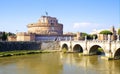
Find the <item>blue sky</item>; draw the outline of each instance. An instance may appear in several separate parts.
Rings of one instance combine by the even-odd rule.
[[[60,23],[64,24],[64,32],[83,32],[90,33],[92,30],[97,29],[107,29],[111,27],[111,26],[115,26],[115,28],[116,28],[120,27],[120,0],[0,0],[0,31],[15,32],[13,33],[20,32],[27,32],[27,28],[26,25],[30,23],[33,23],[37,22],[42,15],[45,15],[46,10],[47,11],[49,16],[57,17]]]

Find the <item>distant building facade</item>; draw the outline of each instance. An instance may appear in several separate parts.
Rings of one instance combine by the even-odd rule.
[[[16,40],[19,41],[34,41],[35,39],[35,34],[24,32],[19,32],[18,34],[17,32],[17,36]]]
[[[111,33],[112,31],[112,35],[110,36],[111,40],[116,40],[117,38],[117,32],[114,27],[113,25],[110,29],[108,29]],[[108,35],[100,34],[100,33],[102,30],[101,31],[97,32],[99,31],[94,32],[97,34],[98,38],[98,40],[108,40]]]
[[[8,36],[7,40],[10,41],[16,41],[16,36]]]

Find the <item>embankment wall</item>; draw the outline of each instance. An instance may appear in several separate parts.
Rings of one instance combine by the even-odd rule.
[[[23,42],[19,41],[21,42],[18,41],[16,42],[0,42],[0,52],[6,51],[10,51],[21,50],[38,50],[43,49],[44,50],[45,49],[50,50],[54,50],[55,48],[55,50],[59,49],[59,42],[57,41],[49,41],[35,42],[29,42],[27,41]]]

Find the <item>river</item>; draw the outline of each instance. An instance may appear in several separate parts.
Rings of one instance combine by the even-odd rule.
[[[120,60],[113,60],[109,61],[101,59],[100,56],[81,56],[77,53],[68,53],[70,54],[66,53],[67,54],[59,53],[40,53],[42,54],[26,55],[19,56],[5,57],[1,58],[0,56],[0,74],[120,74]]]

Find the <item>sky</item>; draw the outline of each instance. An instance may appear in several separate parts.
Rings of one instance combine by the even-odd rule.
[[[116,28],[120,28],[120,0],[0,0],[0,31],[13,32],[13,33],[22,32],[27,32],[27,25],[31,23],[35,23],[39,20],[41,16],[46,15],[46,11],[47,12],[49,16],[56,17],[58,20],[60,24],[61,22],[64,26],[63,31],[66,32],[84,32],[89,33],[93,31],[93,30],[106,29],[111,28],[109,27],[113,26]]]

